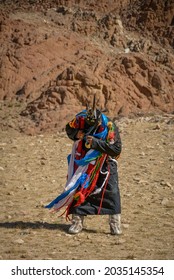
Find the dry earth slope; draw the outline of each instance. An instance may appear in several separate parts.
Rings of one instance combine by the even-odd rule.
[[[166,116],[144,117],[133,119],[122,118],[119,123],[123,145],[123,151],[118,163],[119,169],[120,186],[122,201],[122,220],[123,234],[117,237],[109,234],[108,216],[87,217],[85,221],[85,229],[77,236],[68,235],[67,231],[69,224],[64,217],[59,217],[59,213],[51,214],[44,206],[62,192],[66,181],[67,167],[66,157],[71,150],[71,142],[64,133],[29,136],[7,131],[1,132],[0,151],[1,192],[0,197],[1,206],[0,221],[0,259],[7,259],[161,259],[170,260],[174,258],[174,229],[173,225],[174,217],[174,140],[174,118],[166,114]]]

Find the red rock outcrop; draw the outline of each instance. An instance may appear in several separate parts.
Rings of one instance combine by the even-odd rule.
[[[20,111],[21,121],[20,130],[26,132],[30,130],[36,132],[52,130],[62,130],[69,119],[80,110],[85,108],[86,100],[92,100],[93,94],[96,93],[98,107],[107,110],[108,115],[113,118],[120,116],[128,116],[134,114],[154,112],[163,112],[172,113],[174,109],[174,72],[173,33],[173,2],[160,0],[146,1],[112,1],[112,5],[108,5],[108,1],[62,1],[30,1],[1,1],[1,17],[0,22],[1,38],[0,42],[1,50],[0,96],[2,107],[4,102],[18,102],[27,105]]]

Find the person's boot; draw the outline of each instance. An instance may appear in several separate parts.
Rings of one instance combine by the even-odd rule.
[[[110,231],[111,235],[120,235],[122,233],[121,226],[121,215],[119,214],[115,214],[113,215],[109,215],[109,219]]]
[[[81,232],[83,228],[83,224],[84,216],[80,215],[73,214],[72,217],[72,224],[69,229],[68,232],[71,234],[76,234]]]

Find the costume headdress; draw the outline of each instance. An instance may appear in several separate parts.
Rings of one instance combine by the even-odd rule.
[[[95,126],[93,125],[99,124],[99,123],[101,119],[101,111],[97,109],[96,108],[96,95],[95,93],[93,100],[93,102],[92,109],[89,105],[89,103],[86,104],[86,113],[87,111],[86,122],[91,126]]]

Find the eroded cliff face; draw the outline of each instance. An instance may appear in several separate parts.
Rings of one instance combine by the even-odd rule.
[[[87,99],[90,103],[96,92],[98,108],[106,110],[108,115],[113,118],[135,114],[145,114],[151,112],[170,113],[174,112],[174,54],[173,50],[174,10],[173,1],[154,0],[150,1],[89,1],[41,1],[24,1],[1,1],[1,18],[0,22],[1,38],[1,66],[0,83],[1,115],[4,109],[7,115],[7,107],[14,110],[18,108],[17,113],[12,121],[12,125],[21,131],[34,133],[52,130],[61,131],[69,119],[80,110],[84,109]],[[3,127],[7,126],[9,121],[4,118]]]

